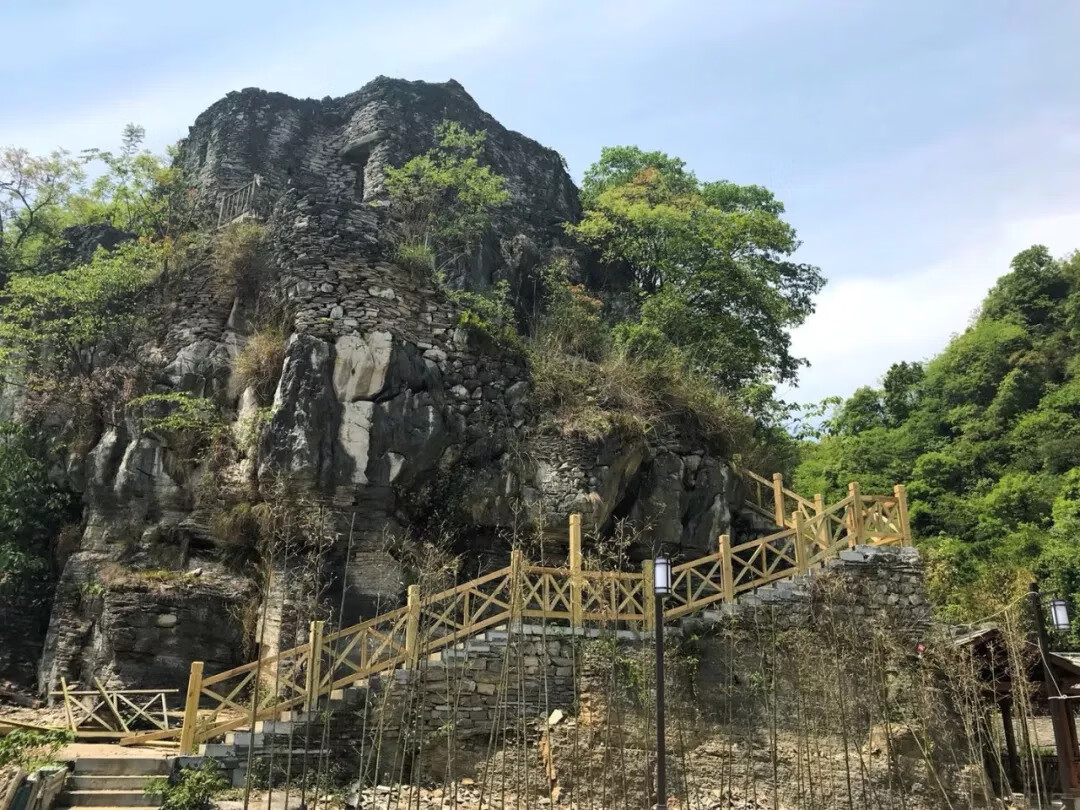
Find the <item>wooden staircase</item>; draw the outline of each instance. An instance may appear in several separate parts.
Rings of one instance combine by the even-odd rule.
[[[514,550],[510,565],[436,594],[422,594],[418,585],[409,587],[406,605],[349,627],[328,632],[321,620],[310,623],[308,642],[221,673],[205,675],[202,662],[192,662],[181,725],[166,721],[151,731],[84,729],[72,719],[73,731],[111,737],[122,744],[177,740],[182,755],[191,755],[208,743],[210,755],[236,755],[259,734],[282,729],[329,700],[345,701],[373,675],[416,667],[422,656],[438,655],[487,630],[537,620],[583,632],[590,626],[616,624],[630,630],[650,631],[654,615],[651,560],[638,571],[589,570],[583,563],[581,515],[570,518],[568,566],[560,567],[533,566]],[[910,545],[906,498],[903,486],[897,486],[891,495],[863,495],[855,482],[842,500],[827,506],[820,495],[808,500],[785,488],[779,474],[770,480],[743,470],[748,489],[747,508],[775,521],[777,531],[738,544],[721,535],[715,552],[672,567],[672,594],[665,600],[665,622],[732,605],[758,590],[809,572],[857,545]],[[263,701],[253,707],[254,684],[263,684]],[[274,695],[267,701],[264,688],[272,683]],[[104,703],[119,703],[102,689]],[[100,711],[86,722],[103,722]]]

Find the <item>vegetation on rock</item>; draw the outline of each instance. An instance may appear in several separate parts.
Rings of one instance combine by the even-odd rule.
[[[456,122],[444,121],[436,130],[436,147],[387,172],[386,185],[399,228],[398,256],[407,265],[438,271],[467,254],[476,246],[486,230],[493,210],[508,199],[504,179],[481,161],[486,136],[484,132],[470,132]]]

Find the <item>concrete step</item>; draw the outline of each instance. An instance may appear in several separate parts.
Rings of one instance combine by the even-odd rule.
[[[127,776],[168,775],[170,770],[169,761],[163,757],[83,757],[75,760],[74,774],[79,775],[104,775]]]
[[[70,807],[160,807],[163,801],[162,794],[148,793],[141,789],[135,790],[75,790],[62,792],[58,798],[58,803]]]
[[[155,777],[147,775],[96,775],[76,774],[68,777],[65,784],[66,789],[74,791],[126,790],[140,790],[144,788],[148,780]]]

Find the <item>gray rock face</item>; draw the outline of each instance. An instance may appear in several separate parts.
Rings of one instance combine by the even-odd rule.
[[[553,542],[565,541],[568,514],[582,512],[590,529],[604,532],[625,518],[646,529],[634,553],[647,554],[657,542],[672,552],[695,556],[715,548],[717,534],[728,531],[739,493],[730,466],[668,431],[663,437],[585,439],[539,428],[526,358],[462,327],[459,309],[436,281],[390,261],[383,187],[386,170],[433,146],[435,125],[448,118],[487,132],[486,160],[506,178],[511,196],[479,252],[450,271],[451,285],[478,290],[507,278],[523,307],[530,308],[538,267],[556,253],[568,253],[561,223],[579,218],[578,196],[558,154],[500,126],[455,83],[429,84],[380,78],[350,96],[313,102],[252,89],[230,94],[198,117],[177,159],[212,218],[222,195],[261,175],[256,212],[266,224],[273,264],[251,289],[230,292],[197,268],[173,301],[170,327],[161,347],[160,388],[210,397],[233,419],[232,434],[242,438],[259,411],[255,392],[230,386],[231,361],[267,298],[290,313],[289,336],[269,419],[227,471],[229,478],[272,500],[272,487],[283,478],[318,503],[336,536],[320,573],[335,601],[345,588],[345,622],[397,605],[409,573],[385,550],[385,538],[430,518],[432,492],[442,493],[439,507],[467,524],[470,548],[497,557],[507,551],[498,534],[542,517]],[[184,464],[164,437],[143,432],[133,414],[106,432],[79,465],[87,518],[82,543],[62,574],[38,676],[43,687],[99,671],[126,685],[183,686],[191,659],[228,667],[242,657],[256,585],[254,571],[225,564],[209,527],[217,501],[204,502],[207,464]],[[291,643],[312,612],[300,587],[274,582],[266,612],[269,646]],[[153,569],[206,571],[203,577],[152,587],[135,575]]]

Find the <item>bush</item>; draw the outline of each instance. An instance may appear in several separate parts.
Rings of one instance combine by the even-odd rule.
[[[11,764],[27,770],[48,764],[54,760],[56,755],[64,746],[73,741],[74,735],[68,730],[54,730],[42,731],[17,729],[0,738],[0,770]]]
[[[491,290],[481,293],[462,291],[450,291],[449,296],[454,302],[463,308],[460,314],[459,323],[468,330],[483,335],[504,348],[520,348],[521,340],[516,327],[516,316],[510,300],[508,283],[503,280],[496,283]]]
[[[202,461],[214,443],[224,433],[225,425],[212,401],[206,398],[195,397],[187,393],[174,393],[145,395],[132,400],[127,406],[136,412],[139,425],[144,432],[154,434],[183,461]]]
[[[173,779],[161,778],[150,780],[147,787],[148,792],[163,795],[162,810],[210,810],[215,795],[229,787],[216,761],[206,757],[197,769],[185,769],[178,772]]]
[[[259,404],[266,404],[272,400],[280,376],[285,353],[286,337],[282,331],[274,328],[267,328],[255,332],[233,360],[233,385],[237,393],[250,387],[254,389]]]
[[[245,297],[253,295],[259,287],[261,279],[268,273],[271,261],[264,226],[256,222],[245,220],[231,224],[219,233],[214,242],[211,264],[215,288],[224,295],[232,293]]]
[[[395,253],[396,260],[404,267],[415,272],[435,272],[435,254],[426,243],[406,241],[396,246]]]
[[[675,420],[699,434],[704,441],[715,440],[727,451],[743,449],[750,442],[754,421],[729,397],[722,394],[703,376],[691,372],[681,352],[666,342],[648,353],[637,351],[615,337],[600,317],[601,302],[588,296],[582,288],[567,282],[565,268],[556,266],[545,271],[548,293],[545,311],[537,322],[527,348],[537,405],[554,413],[555,421],[565,431],[597,439],[614,431],[638,436]]]

